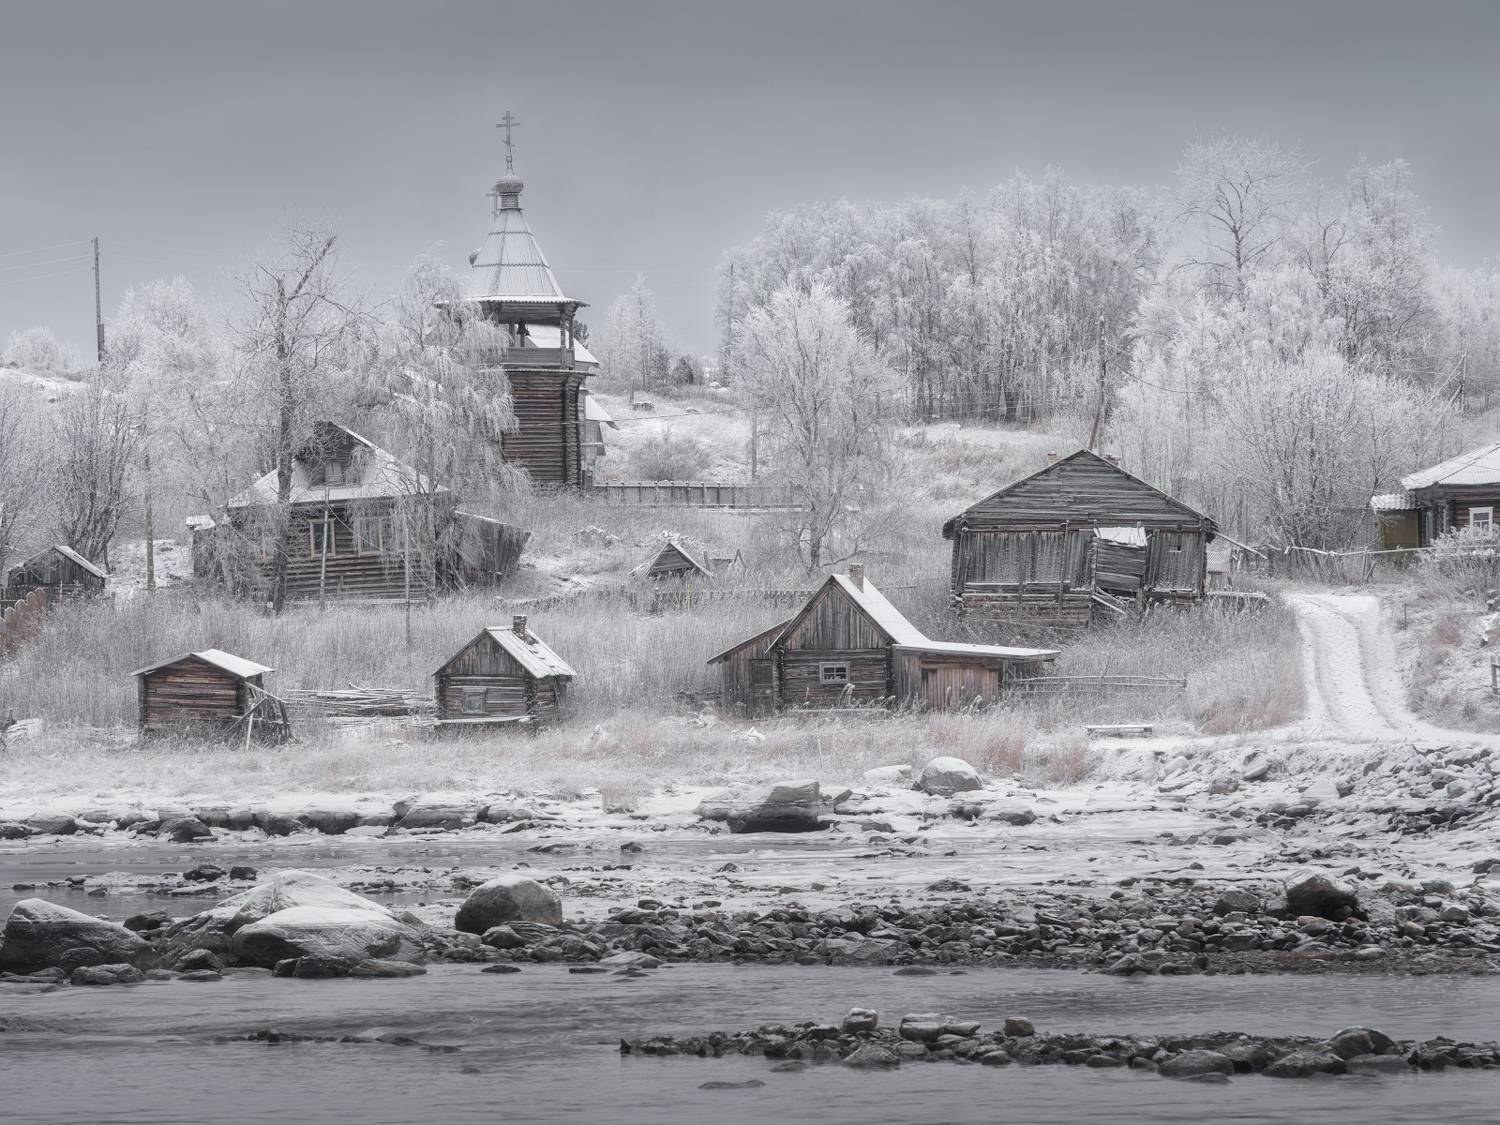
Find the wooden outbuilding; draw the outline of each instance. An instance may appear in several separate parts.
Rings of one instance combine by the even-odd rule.
[[[684,580],[695,579],[714,580],[715,574],[710,565],[675,538],[667,538],[658,549],[632,572],[635,576],[655,580]]]
[[[133,672],[137,682],[140,732],[147,735],[200,734],[279,742],[289,737],[290,730],[284,703],[265,690],[264,676],[273,669],[217,649],[206,649],[165,660]]]
[[[1370,505],[1375,518],[1380,549],[1429,547],[1446,534],[1465,533],[1474,538],[1487,538],[1495,534],[1500,506],[1500,441],[1477,447],[1401,479],[1401,491],[1372,497]]]
[[[401,600],[408,589],[420,591],[431,582],[441,588],[494,585],[516,569],[529,532],[458,509],[458,498],[381,447],[344,426],[327,420],[314,423],[294,458],[288,519],[287,597],[292,600],[341,599]],[[277,473],[273,470],[229,500],[218,518],[191,517],[195,576],[228,579],[241,591],[265,597],[275,574],[279,506]],[[411,528],[427,528],[429,519],[438,530],[436,558],[427,557]]]
[[[104,592],[108,576],[106,571],[66,545],[54,544],[6,570],[4,590],[0,592],[0,605],[14,604],[35,590],[42,590],[49,606],[62,599],[95,596]]]
[[[1199,601],[1204,595],[1207,569],[1206,548],[1218,531],[1213,520],[1091,451],[1080,450],[1000,490],[944,523],[943,536],[953,542],[950,580],[954,607],[969,620],[984,623],[1076,627],[1088,624],[1096,612],[1121,615],[1137,604]]]
[[[565,709],[567,688],[576,673],[563,659],[528,629],[526,616],[515,616],[509,629],[497,626],[486,628],[434,673],[438,726],[480,726],[513,723],[544,723],[557,720]]]
[[[933,641],[916,628],[864,576],[862,566],[852,564],[847,575],[831,575],[792,618],[712,657],[707,663],[721,665],[721,701],[725,707],[759,715],[783,708],[830,708],[862,705],[940,709],[994,704],[1011,678],[1038,674],[1059,655],[1057,650]]]

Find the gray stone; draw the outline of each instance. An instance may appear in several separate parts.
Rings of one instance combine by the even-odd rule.
[[[1268,1065],[1262,1073],[1272,1078],[1301,1078],[1320,1073],[1342,1074],[1346,1068],[1344,1060],[1332,1052],[1315,1049],[1294,1050]]]
[[[1162,1076],[1170,1078],[1193,1078],[1209,1074],[1217,1074],[1228,1076],[1234,1072],[1234,1063],[1220,1052],[1208,1050],[1189,1050],[1163,1060],[1159,1065],[1159,1072]]]
[[[439,803],[425,803],[418,801],[409,803],[396,822],[395,827],[408,830],[432,830],[453,831],[469,827],[476,823],[476,808]]]
[[[490,881],[473,890],[459,909],[455,918],[455,928],[461,931],[482,935],[494,927],[518,921],[556,925],[562,922],[561,900],[556,893],[534,880],[522,875],[507,874]]]
[[[194,811],[196,818],[209,827],[233,831],[244,831],[255,827],[255,818],[252,810],[244,806],[209,806],[200,808]]]
[[[1246,914],[1258,914],[1261,909],[1261,899],[1256,893],[1244,889],[1234,888],[1221,892],[1216,899],[1213,909],[1216,914],[1221,916],[1236,912],[1242,912]]]
[[[171,818],[161,822],[155,833],[158,838],[167,839],[175,843],[189,843],[213,839],[213,831],[200,820],[193,816]]]
[[[894,1068],[900,1066],[901,1056],[887,1047],[878,1044],[870,1043],[861,1046],[843,1059],[843,1065],[855,1068],[868,1069]]]
[[[326,835],[341,835],[360,824],[361,814],[356,810],[316,807],[304,811],[300,818],[308,827]]]
[[[1358,910],[1358,896],[1352,887],[1323,873],[1314,872],[1296,876],[1286,884],[1286,911],[1294,917],[1311,915],[1340,922]]]
[[[951,797],[958,793],[982,789],[983,783],[976,769],[969,763],[959,758],[948,756],[941,756],[931,760],[924,765],[917,779],[916,787],[931,796]]]
[[[1412,1069],[1405,1055],[1395,1054],[1359,1055],[1345,1059],[1345,1070],[1349,1075],[1376,1076],[1406,1073]]]
[[[16,903],[6,922],[0,942],[0,971],[28,973],[57,966],[69,972],[78,966],[127,963],[150,964],[153,954],[151,945],[125,927],[41,899],[31,898]]]
[[[751,789],[725,791],[704,800],[697,808],[698,815],[705,819],[726,821],[733,833],[766,832],[795,832],[812,831],[824,827],[821,788],[816,780],[800,780]]]
[[[877,1030],[879,1019],[877,1010],[857,1007],[850,1010],[841,1023],[841,1031],[845,1034],[872,1034]]]
[[[1035,1035],[1035,1029],[1031,1020],[1020,1017],[1009,1017],[1004,1021],[1003,1032],[1008,1037],[1027,1037]]]
[[[74,817],[64,814],[39,814],[26,818],[25,825],[37,834],[71,835],[76,833],[78,829],[78,823]]]
[[[1330,1037],[1327,1044],[1330,1051],[1344,1059],[1360,1055],[1384,1055],[1396,1050],[1395,1040],[1377,1029],[1362,1027],[1355,1027],[1341,1030]]]
[[[83,986],[105,986],[119,984],[141,983],[147,977],[141,970],[130,964],[119,964],[85,965],[75,968],[71,975],[71,984]]]
[[[344,907],[298,906],[282,910],[237,929],[230,940],[230,954],[237,964],[274,968],[285,959],[333,963],[349,966],[368,959],[391,960],[417,960],[422,955],[418,932],[384,911]],[[300,971],[291,975],[308,975]]]

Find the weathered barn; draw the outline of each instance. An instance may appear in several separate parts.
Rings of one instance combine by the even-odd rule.
[[[1375,516],[1380,548],[1388,550],[1431,546],[1438,538],[1458,531],[1487,538],[1498,526],[1495,516],[1500,509],[1500,441],[1474,448],[1429,468],[1401,478],[1402,491],[1373,497],[1370,503]]]
[[[104,592],[108,575],[103,569],[65,545],[56,543],[6,570],[4,589],[0,593],[0,605],[13,604],[35,590],[42,590],[49,606],[64,598],[91,597]]]
[[[1057,650],[933,641],[920,632],[864,576],[862,567],[852,564],[847,575],[832,575],[792,618],[710,658],[709,663],[721,665],[721,700],[725,706],[759,714],[781,708],[823,708],[856,705],[873,705],[941,709],[994,703],[1011,677],[1035,674],[1058,656]]]
[[[489,626],[433,674],[439,726],[469,725],[473,726],[554,721],[561,716],[568,686],[577,673],[527,627],[526,616],[515,616],[510,629]]]
[[[632,571],[635,576],[656,580],[680,580],[699,579],[712,580],[715,575],[709,564],[675,538],[668,538],[641,564]]]
[[[494,520],[457,510],[458,498],[361,435],[330,421],[316,422],[294,459],[288,517],[287,595],[289,599],[348,598],[395,600],[432,582],[443,588],[493,585],[515,569],[529,533]],[[218,518],[190,518],[195,576],[226,578],[244,591],[266,596],[276,568],[277,473],[273,470],[229,500]],[[429,517],[438,530],[436,558],[421,546]]]
[[[1127,603],[1175,602],[1201,600],[1205,589],[1207,545],[1218,531],[1213,520],[1090,451],[1080,450],[998,491],[943,524],[943,537],[952,541],[951,588],[955,607],[968,619],[981,622],[1082,626],[1089,622],[1096,608],[1123,613]]]
[[[588,485],[603,442],[601,425],[590,426],[583,380],[597,369],[597,361],[578,337],[575,314],[586,305],[564,293],[525,218],[519,200],[525,184],[510,168],[490,192],[493,202],[491,228],[480,248],[470,257],[471,272],[463,294],[466,305],[477,306],[482,316],[505,330],[507,344],[478,360],[479,367],[507,380],[517,427],[501,439],[504,459],[526,469],[533,482],[579,486]]]
[[[284,704],[265,690],[264,675],[273,669],[217,649],[190,652],[136,671],[140,731],[147,735],[180,734],[213,734],[280,742],[290,735]]]

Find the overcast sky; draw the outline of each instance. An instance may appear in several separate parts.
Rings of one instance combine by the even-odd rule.
[[[376,298],[392,292],[413,257],[436,246],[457,270],[488,227],[487,189],[504,166],[495,120],[512,108],[528,216],[567,291],[595,306],[583,316],[596,322],[637,271],[646,273],[672,340],[692,349],[711,350],[714,269],[724,248],[752,238],[766,212],[825,197],[895,200],[914,194],[943,197],[1054,164],[1079,181],[1165,184],[1186,138],[1221,131],[1268,134],[1304,147],[1334,179],[1357,157],[1409,159],[1449,261],[1467,266],[1495,256],[1500,239],[1500,3],[1495,0],[1236,0],[819,2],[406,0],[0,1],[0,340],[25,325],[46,324],[87,353],[92,351],[92,287],[85,239],[101,236],[106,314],[126,287],[180,272],[210,298],[290,220],[319,217],[338,230],[350,280]]]

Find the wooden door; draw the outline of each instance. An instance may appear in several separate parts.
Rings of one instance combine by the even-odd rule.
[[[775,711],[776,697],[775,661],[772,657],[751,659],[750,664],[750,694],[749,713],[753,716],[767,715]]]

